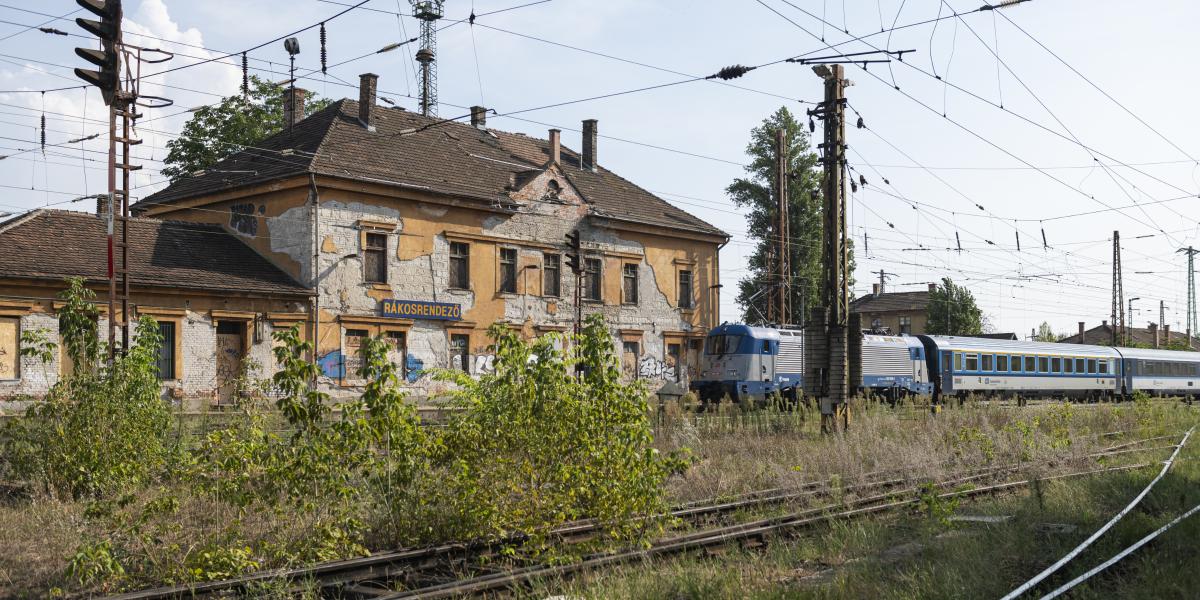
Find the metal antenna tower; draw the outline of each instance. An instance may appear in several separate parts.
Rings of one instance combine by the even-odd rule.
[[[1119,231],[1114,231],[1113,238],[1113,276],[1112,299],[1112,326],[1111,345],[1118,346],[1118,339],[1124,339],[1125,331],[1125,323],[1124,302],[1120,247]]]
[[[1188,342],[1190,345],[1192,332],[1197,331],[1197,312],[1195,292],[1194,263],[1194,256],[1200,252],[1200,250],[1190,247],[1177,249],[1177,253],[1186,253],[1188,262],[1187,269],[1187,290],[1188,294],[1187,309],[1187,324]]]
[[[420,21],[420,40],[421,46],[416,55],[416,60],[421,64],[420,106],[422,114],[426,116],[437,116],[438,101],[437,96],[436,43],[436,21],[444,16],[444,0],[410,0],[413,10],[413,16]]]

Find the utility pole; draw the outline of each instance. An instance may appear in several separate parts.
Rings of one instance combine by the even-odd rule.
[[[1159,313],[1159,320],[1155,338],[1155,348],[1159,348],[1163,345],[1161,341],[1165,324],[1165,304],[1163,300],[1160,300]],[[1169,339],[1167,339],[1165,344],[1169,345]]]
[[[416,59],[420,65],[420,94],[419,101],[421,112],[424,116],[437,116],[438,107],[436,53],[436,23],[444,14],[444,0],[410,0],[413,11],[413,17],[420,21],[420,48],[416,54]],[[472,24],[475,17],[472,13]]]
[[[845,101],[844,90],[850,83],[845,78],[842,64],[814,65],[813,70],[825,82],[825,98],[823,104],[807,113],[824,121],[824,137],[821,147],[824,176],[823,187],[822,297],[824,306],[814,310],[806,330],[807,362],[805,377],[807,392],[820,399],[822,433],[836,433],[839,420],[844,431],[848,427],[849,417],[847,401],[849,396],[848,329],[849,324],[848,255],[845,234]]]
[[[881,294],[885,293],[886,287],[886,278],[894,275],[895,274],[888,273],[882,269],[878,272],[879,276],[879,293]]]
[[[1124,301],[1119,231],[1114,231],[1113,238],[1113,271],[1112,294],[1112,315],[1111,345],[1116,347],[1119,339],[1124,340],[1126,334],[1125,327]]]
[[[1186,329],[1188,342],[1190,347],[1192,332],[1197,330],[1197,312],[1195,292],[1194,267],[1194,257],[1200,250],[1190,247],[1177,249],[1177,252],[1184,252],[1187,256],[1187,290],[1188,294],[1187,315],[1187,325]]]
[[[779,239],[776,266],[778,270],[778,277],[776,321],[782,328],[791,322],[791,266],[789,212],[787,199],[788,159],[788,148],[785,128],[781,127],[776,132],[775,146],[776,156],[775,194],[777,201],[777,224],[776,228]]]

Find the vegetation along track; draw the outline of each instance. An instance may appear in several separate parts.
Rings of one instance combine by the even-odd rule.
[[[771,518],[701,530],[658,541],[647,550],[590,556],[577,563],[550,567],[537,565],[446,583],[445,576],[456,568],[481,563],[506,547],[523,543],[524,536],[513,536],[499,541],[455,543],[381,553],[365,557],[324,563],[309,567],[263,571],[233,579],[137,591],[115,597],[121,600],[154,600],[170,598],[223,597],[251,592],[255,586],[285,581],[296,582],[299,588],[307,581],[330,598],[372,598],[394,593],[384,588],[365,585],[404,579],[410,584],[433,583],[401,593],[395,597],[440,597],[502,588],[537,578],[561,576],[581,569],[594,568],[646,556],[671,553],[766,537],[769,532],[784,531],[835,519],[860,516],[900,508],[919,502],[922,488],[891,489],[913,482],[915,478],[900,476],[895,470],[865,474],[859,483],[840,486],[831,481],[815,481],[788,488],[775,488],[680,505],[669,516],[688,523],[699,524],[740,512],[807,498],[853,493],[864,496]],[[940,488],[963,484],[1019,470],[1030,465],[1026,463],[968,469],[936,484]],[[1099,458],[1164,449],[1160,446],[1146,447],[1147,443],[1173,436],[1159,436],[1125,442],[1080,458]],[[550,533],[557,539],[571,541],[589,538],[599,525],[593,521],[583,521],[563,526]],[[998,492],[1027,484],[1026,480],[940,495],[946,497]],[[1074,473],[1070,476],[1141,467],[1135,465]]]

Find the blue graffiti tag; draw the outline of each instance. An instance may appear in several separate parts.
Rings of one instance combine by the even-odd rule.
[[[340,350],[334,350],[320,357],[317,362],[324,376],[337,379],[342,379],[345,375],[345,368],[342,354]]]
[[[416,383],[423,374],[422,371],[424,365],[423,361],[413,355],[409,354],[406,360],[406,378],[409,383]]]

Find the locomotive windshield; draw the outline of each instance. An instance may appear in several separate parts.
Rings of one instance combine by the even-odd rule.
[[[738,348],[743,335],[736,335],[718,334],[707,337],[705,354],[712,355],[722,355],[734,352]]]

